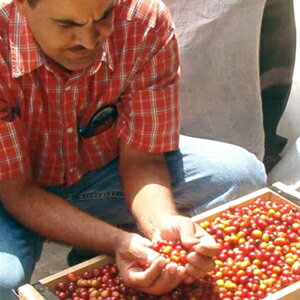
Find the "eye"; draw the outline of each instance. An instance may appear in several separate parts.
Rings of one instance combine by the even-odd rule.
[[[109,11],[104,14],[103,19],[106,19],[112,16],[114,9],[115,8],[111,8]]]
[[[79,24],[71,20],[56,20],[56,23],[59,27],[64,28],[71,28],[76,26],[80,26],[82,24]]]
[[[74,27],[72,25],[62,24],[58,24],[59,27],[62,28],[66,29],[69,28]]]
[[[65,22],[67,23],[61,22],[63,23],[58,23],[58,26],[65,29],[72,28],[76,26],[79,26],[73,23],[71,23]]]
[[[108,19],[112,16],[114,9],[114,7],[113,7],[107,11],[103,16],[101,19],[95,21],[96,24],[97,22],[97,24],[102,22]]]

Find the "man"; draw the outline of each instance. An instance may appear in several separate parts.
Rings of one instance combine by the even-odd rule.
[[[196,226],[187,216],[199,213],[206,207],[227,201],[264,185],[266,180],[263,166],[254,156],[240,148],[226,144],[184,137],[179,138],[178,80],[179,68],[177,42],[168,12],[161,1],[130,0],[16,0],[12,1],[2,0],[0,19],[0,184],[0,299],[12,299],[12,289],[29,280],[40,254],[43,237],[60,241],[74,246],[115,255],[122,276],[129,286],[153,294],[162,294],[172,289],[184,280],[190,282],[200,278],[215,266],[212,259],[219,247],[210,236]],[[172,264],[167,264],[149,248],[151,241],[159,238],[182,241],[185,246],[194,249],[185,268]],[[135,221],[143,235],[126,232],[118,227]],[[139,263],[150,263],[150,268],[144,271],[139,268]]]

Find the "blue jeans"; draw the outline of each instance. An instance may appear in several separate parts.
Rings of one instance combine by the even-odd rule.
[[[183,214],[191,216],[210,208],[234,199],[265,186],[266,182],[266,176],[264,166],[254,155],[239,147],[220,142],[181,136],[180,141],[180,151],[170,152],[166,154],[167,161],[171,176],[174,198],[178,208]],[[89,172],[76,184],[69,187],[62,186],[44,187],[49,191],[63,198],[79,208],[106,221],[116,225],[129,224],[134,222],[126,207],[118,173],[118,160],[116,159],[100,170]],[[0,205],[0,299],[7,300],[15,299],[10,290],[28,281],[41,254],[43,239],[19,224],[8,215]]]

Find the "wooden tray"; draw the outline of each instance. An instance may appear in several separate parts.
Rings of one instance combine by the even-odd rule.
[[[20,300],[59,300],[53,293],[58,282],[63,280],[68,273],[75,272],[81,273],[88,270],[98,267],[100,268],[109,263],[115,262],[113,258],[105,255],[101,255],[84,262],[42,279],[38,282],[34,284],[27,284],[22,286],[18,289]],[[258,197],[264,200],[271,200],[280,203],[287,203],[299,210],[300,210],[300,193],[290,189],[282,183],[277,183],[268,188],[264,188],[218,207],[196,216],[192,218],[195,222],[199,223],[206,220],[212,221],[217,216],[229,208],[235,206],[247,206],[254,202]],[[297,282],[267,297],[265,300],[300,300],[300,282]]]

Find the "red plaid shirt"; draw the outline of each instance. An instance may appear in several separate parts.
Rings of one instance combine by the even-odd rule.
[[[47,60],[33,38],[26,20],[19,13],[15,5],[9,0],[0,0],[0,181],[23,173],[27,168],[31,168],[36,179],[40,184],[47,185],[74,184],[88,171],[100,168],[118,156],[118,138],[141,150],[149,152],[164,152],[178,149],[179,125],[178,90],[179,64],[177,42],[169,13],[160,0],[119,0],[115,8],[115,30],[105,43],[94,65],[82,72],[65,73]],[[104,105],[117,103],[118,119],[113,127],[91,138],[83,139],[78,133],[78,126],[85,126],[95,111]]]

